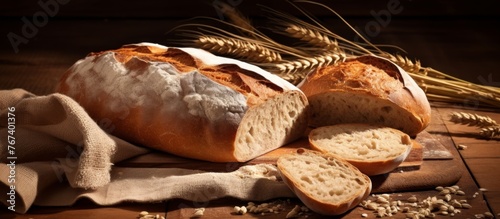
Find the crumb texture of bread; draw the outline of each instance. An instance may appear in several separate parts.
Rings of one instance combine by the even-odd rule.
[[[339,158],[326,154],[298,148],[299,152],[282,156],[278,160],[278,167],[285,182],[297,195],[306,206],[315,212],[327,215],[336,215],[344,213],[349,210],[358,205],[360,201],[366,198],[371,191],[371,180],[356,168],[347,162]]]
[[[303,135],[304,129],[307,125],[308,113],[300,110],[306,108],[308,103],[306,97],[296,92],[288,92],[262,104],[258,107],[249,109],[246,113],[239,127],[236,136],[235,149],[235,156],[245,160],[257,156],[257,153],[269,152],[275,148],[268,145],[283,145],[294,140],[298,136]]]
[[[318,128],[311,131],[310,136],[310,140],[316,147],[328,152],[336,154],[344,158],[354,160],[383,160],[397,157],[406,152],[411,145],[411,140],[409,136],[397,130],[391,128],[377,127],[365,125],[338,125],[336,126],[327,126]]]
[[[281,164],[287,166],[288,172],[294,179],[298,180],[300,186],[311,196],[313,196],[320,201],[334,203],[341,203],[352,196],[357,194],[361,190],[366,188],[366,182],[361,179],[359,174],[355,174],[350,168],[346,167],[346,164],[338,160],[325,158],[318,156],[304,156],[299,158],[294,158],[284,159]]]
[[[310,124],[315,127],[347,123],[364,123],[377,124],[394,128],[414,136],[426,128],[430,121],[430,105],[423,91],[407,73],[386,59],[373,56],[364,56],[345,61],[338,64],[319,68],[308,76],[301,84],[300,88],[306,95],[310,102],[312,114]]]
[[[409,133],[416,133],[420,132],[421,126],[421,122],[410,112],[402,108],[398,105],[388,100],[377,98],[367,94],[355,94],[342,91],[332,91],[315,95],[309,97],[312,112],[310,124],[314,127],[318,127],[346,123],[357,123],[378,124],[390,127]]]
[[[390,172],[399,166],[406,158],[410,152],[412,147],[412,143],[411,139],[407,134],[395,129],[388,127],[376,126],[364,124],[340,124],[338,125],[320,127],[313,130],[309,133],[309,141],[313,149],[326,153],[330,153],[343,158],[355,166],[362,172],[368,175],[376,175]]]

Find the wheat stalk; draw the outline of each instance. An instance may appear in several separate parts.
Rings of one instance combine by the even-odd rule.
[[[311,45],[313,45],[315,49],[321,51],[330,50],[349,51],[350,53],[359,55],[366,54],[372,54],[369,50],[358,44],[344,38],[332,32],[317,22],[309,15],[308,15],[294,4],[292,4],[314,22],[317,25],[314,25],[282,12],[263,6],[264,10],[271,14],[270,20],[275,21],[272,29],[274,32],[304,41]]]
[[[408,57],[404,57],[400,55],[399,54],[395,55],[388,53],[384,53],[379,55],[386,58],[390,60],[399,66],[403,69],[408,72],[417,73],[425,75],[427,75],[427,73],[424,68],[423,70],[419,60],[415,60],[415,62],[414,62],[410,59]]]
[[[428,95],[427,95],[430,100],[437,100],[441,101],[443,99],[437,98],[439,99],[432,98],[437,95],[452,97],[447,99],[447,102],[457,102],[464,101],[465,98],[490,105],[500,107],[500,89],[493,87],[474,84],[446,74],[433,69],[432,68],[422,67],[418,60],[414,62],[407,57],[404,57],[400,55],[393,55],[389,53],[383,53],[379,55],[392,61],[410,74],[410,75]],[[432,86],[432,90],[428,89]]]
[[[297,0],[297,2],[301,2],[318,5],[330,11],[336,15],[363,40],[365,40],[367,46],[369,46],[375,50],[375,54],[385,56],[409,72],[412,77],[421,84],[431,83],[437,85],[437,96],[448,96],[446,95],[454,96],[457,94],[461,94],[466,97],[481,103],[485,103],[491,106],[500,107],[500,88],[474,84],[466,81],[446,74],[428,67],[423,68],[417,60],[414,64],[408,57],[396,56],[382,50],[368,41],[360,34],[346,21],[335,11],[323,4],[307,0]],[[298,9],[316,24],[320,28],[325,32],[332,33],[318,22],[298,7],[293,5]],[[463,97],[460,99],[451,98],[455,102],[465,101]],[[361,46],[365,44],[360,43],[356,43]],[[427,95],[431,97],[436,95]],[[371,54],[370,50],[367,54]],[[439,89],[441,88],[448,88],[446,89]]]
[[[262,65],[265,67],[270,67],[276,69],[272,72],[277,72],[281,74],[289,74],[299,72],[304,72],[302,71],[307,70],[337,63],[340,61],[344,61],[346,57],[344,54],[334,53],[326,53],[318,55],[315,56],[307,57],[289,61],[285,61],[283,62],[270,65]]]
[[[486,138],[492,138],[500,135],[500,126],[494,126],[490,127],[484,128],[478,133],[482,136]]]
[[[500,135],[500,127],[495,120],[487,116],[483,116],[476,114],[472,113],[460,112],[453,112],[450,116],[450,121],[459,124],[471,126],[474,126],[482,128],[479,132],[479,136],[480,135],[486,138],[492,138],[498,135]]]
[[[348,27],[360,36],[365,42],[354,42],[346,39],[334,33],[324,26],[311,15],[293,3],[289,2],[307,18],[308,22],[282,12],[262,6],[272,15],[268,18],[276,24],[271,27],[272,31],[283,34],[307,43],[310,47],[292,47],[276,42],[252,26],[250,21],[233,8],[227,8],[223,11],[233,24],[222,21],[220,22],[235,28],[248,37],[243,37],[212,26],[196,24],[189,24],[184,26],[206,27],[219,32],[217,33],[207,31],[218,39],[202,39],[207,33],[200,33],[196,35],[198,41],[196,45],[210,51],[245,59],[270,71],[290,81],[298,81],[314,68],[337,63],[344,60],[348,56],[357,56],[369,54],[381,56],[390,60],[408,72],[409,74],[425,92],[430,101],[434,100],[455,103],[473,103],[496,107],[500,107],[500,88],[475,84],[452,76],[431,68],[422,66],[420,62],[401,55],[394,55],[380,49],[388,45],[374,45],[367,40],[336,12],[323,4],[307,0],[296,0],[295,2],[309,3],[320,6],[335,14]],[[247,46],[246,42],[252,44]]]
[[[337,40],[333,40],[327,35],[320,32],[320,31],[293,24],[289,24],[288,27],[286,27],[285,31],[292,37],[297,38],[310,44],[317,47],[321,47],[326,49],[330,49],[335,51],[339,51],[339,46]]]
[[[491,92],[495,94],[500,94],[500,88],[482,85],[478,85],[452,76],[428,67],[422,67],[420,61],[416,60],[415,63],[408,58],[409,57],[404,57],[400,55],[393,55],[389,53],[383,53],[379,55],[390,60],[395,63],[406,71],[411,73],[418,74],[431,77],[433,78],[447,80],[447,82],[452,83],[455,85],[476,89],[486,92]]]
[[[483,116],[476,114],[472,113],[460,112],[453,112],[450,116],[450,121],[457,124],[458,124],[481,127],[482,128],[492,126],[496,126],[497,122],[491,118],[487,116]]]
[[[241,28],[240,31],[243,35],[254,36],[254,33],[259,31],[255,29],[250,20],[242,14],[236,9],[228,4],[221,1],[215,1],[212,3],[219,7],[221,12],[235,25]],[[241,31],[241,30],[245,30],[246,31]]]
[[[280,63],[258,64],[258,65],[283,78],[293,84],[297,84],[304,79],[307,74],[312,70],[324,66],[331,65],[335,64],[339,62],[343,62],[347,57],[344,53],[333,53],[329,52],[327,53],[321,54],[313,56],[301,58],[291,61],[285,61]]]
[[[256,43],[227,37],[212,36],[208,36],[204,35],[195,40],[195,44],[201,48],[215,53],[227,55],[231,55],[235,57],[244,58],[252,62],[276,62],[282,60],[280,53],[269,49]]]

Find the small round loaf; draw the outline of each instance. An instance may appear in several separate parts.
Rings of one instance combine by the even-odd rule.
[[[375,56],[363,56],[349,59],[344,62],[334,65],[322,67],[311,73],[307,77],[299,86],[308,98],[311,106],[312,115],[310,120],[311,126],[316,127],[345,123],[366,123],[382,125],[398,129],[413,137],[426,128],[430,121],[431,115],[430,105],[424,92],[406,72],[395,64],[386,59]]]
[[[130,142],[185,157],[216,162],[244,162],[277,148],[302,136],[307,124],[307,99],[299,89],[282,79],[255,66],[237,60],[216,56],[203,50],[192,48],[176,48],[147,43],[122,46],[118,49],[93,53],[75,63],[61,79],[57,91],[73,98],[99,123],[105,123],[112,128],[111,133]]]
[[[278,159],[277,164],[279,170],[282,178],[285,183],[307,207],[315,212],[325,215],[339,215],[344,213],[355,207],[370,194],[372,187],[371,181],[369,177],[362,173],[355,167],[344,160],[333,155],[300,148],[294,153],[283,155]]]
[[[412,147],[412,140],[408,135],[398,130],[392,128],[362,124],[341,124],[337,125],[320,127],[313,130],[309,133],[309,141],[312,148],[325,153],[330,153],[343,158],[355,166],[362,172],[370,176],[375,175],[384,174],[392,171],[400,165],[406,158],[410,152]]]

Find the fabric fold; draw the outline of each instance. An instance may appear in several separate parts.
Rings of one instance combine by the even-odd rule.
[[[277,168],[270,164],[263,164],[244,166],[232,172],[205,172],[197,170],[172,168],[143,168],[113,167],[115,163],[150,152],[147,148],[134,145],[107,133],[113,129],[113,124],[106,120],[94,121],[77,102],[64,95],[56,93],[44,96],[37,96],[21,89],[0,90],[0,193],[8,195],[12,193],[15,200],[1,199],[1,203],[19,213],[26,213],[32,205],[49,206],[69,206],[75,203],[78,199],[87,198],[100,205],[111,205],[123,202],[156,202],[176,198],[200,202],[205,202],[224,197],[234,197],[239,199],[256,201],[282,197],[294,197],[292,191],[280,180]],[[15,138],[15,142],[8,142],[7,137]]]

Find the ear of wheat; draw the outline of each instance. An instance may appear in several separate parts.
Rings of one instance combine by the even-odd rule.
[[[453,112],[450,116],[450,121],[454,123],[465,125],[481,127],[485,127],[496,126],[497,122],[491,118],[487,116],[483,116],[476,114],[472,113],[458,112]]]
[[[260,63],[265,62],[274,62],[281,61],[281,57],[280,53],[253,42],[241,40],[233,38],[213,36],[201,36],[195,40],[195,44],[199,47],[206,50],[219,54],[230,55],[234,57],[243,58],[251,62],[256,62]]]
[[[479,135],[486,138],[492,138],[500,135],[500,127],[495,120],[487,116],[484,116],[472,113],[460,112],[453,112],[450,116],[450,121],[455,123],[464,125],[480,127]]]
[[[269,68],[276,68],[275,72],[278,72],[282,74],[290,74],[307,70],[337,63],[337,62],[345,60],[346,56],[341,54],[333,53],[326,53],[310,57],[299,59],[268,65],[263,65]]]
[[[486,138],[492,138],[496,136],[500,136],[500,126],[491,126],[493,127],[489,127],[481,129],[480,134],[482,136]]]
[[[334,53],[326,53],[310,57],[305,58],[301,58],[291,61],[285,61],[280,63],[260,64],[260,66],[270,70],[272,72],[274,72],[279,76],[289,81],[294,84],[300,83],[311,70],[324,66],[331,65],[335,64],[339,62],[343,62],[347,57],[341,53],[340,54]]]
[[[337,40],[333,39],[333,40],[329,37],[326,35],[316,30],[308,29],[310,28],[302,27],[294,24],[288,24],[285,30],[292,37],[300,39],[300,40],[308,42],[311,45],[322,48],[330,50],[335,50],[333,51],[339,50],[339,46]]]

